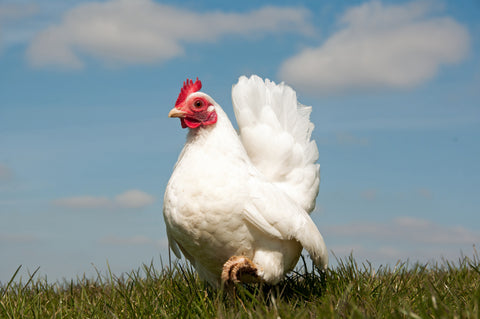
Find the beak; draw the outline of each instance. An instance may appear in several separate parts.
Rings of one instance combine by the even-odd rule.
[[[169,112],[168,117],[174,117],[183,118],[185,115],[187,113],[175,107]]]

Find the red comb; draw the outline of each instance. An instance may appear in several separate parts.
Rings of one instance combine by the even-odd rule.
[[[180,104],[192,93],[196,92],[200,90],[202,86],[201,81],[197,78],[195,82],[191,80],[187,79],[183,84],[183,86],[179,95],[176,102],[175,106],[179,105]]]

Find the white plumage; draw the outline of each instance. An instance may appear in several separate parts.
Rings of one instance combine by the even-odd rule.
[[[187,82],[169,116],[181,118],[183,127],[190,127],[185,147],[180,155],[166,189],[164,201],[164,215],[170,247],[179,259],[181,251],[194,266],[200,276],[215,286],[223,280],[237,281],[235,274],[239,268],[238,277],[259,280],[274,284],[281,280],[296,264],[303,248],[307,250],[316,265],[323,269],[328,265],[328,255],[322,236],[309,215],[314,207],[319,185],[318,151],[315,142],[310,140],[313,126],[309,119],[311,108],[298,103],[293,89],[283,83],[278,85],[255,76],[248,78],[242,76],[232,90],[233,105],[240,132],[239,136],[222,108],[209,96],[199,91],[200,83]],[[250,266],[244,266],[244,260],[248,261]]]

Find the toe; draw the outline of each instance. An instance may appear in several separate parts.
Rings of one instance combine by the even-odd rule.
[[[259,282],[261,279],[259,275],[261,272],[259,268],[248,258],[244,256],[233,256],[225,263],[223,268],[221,277],[222,283],[230,282],[235,283],[242,282],[246,283],[253,282]]]

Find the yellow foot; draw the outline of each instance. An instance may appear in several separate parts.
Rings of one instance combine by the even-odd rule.
[[[246,283],[257,282],[261,281],[261,274],[264,272],[258,267],[248,258],[244,256],[233,256],[224,264],[221,276],[222,284],[229,283],[237,283],[241,282]]]

